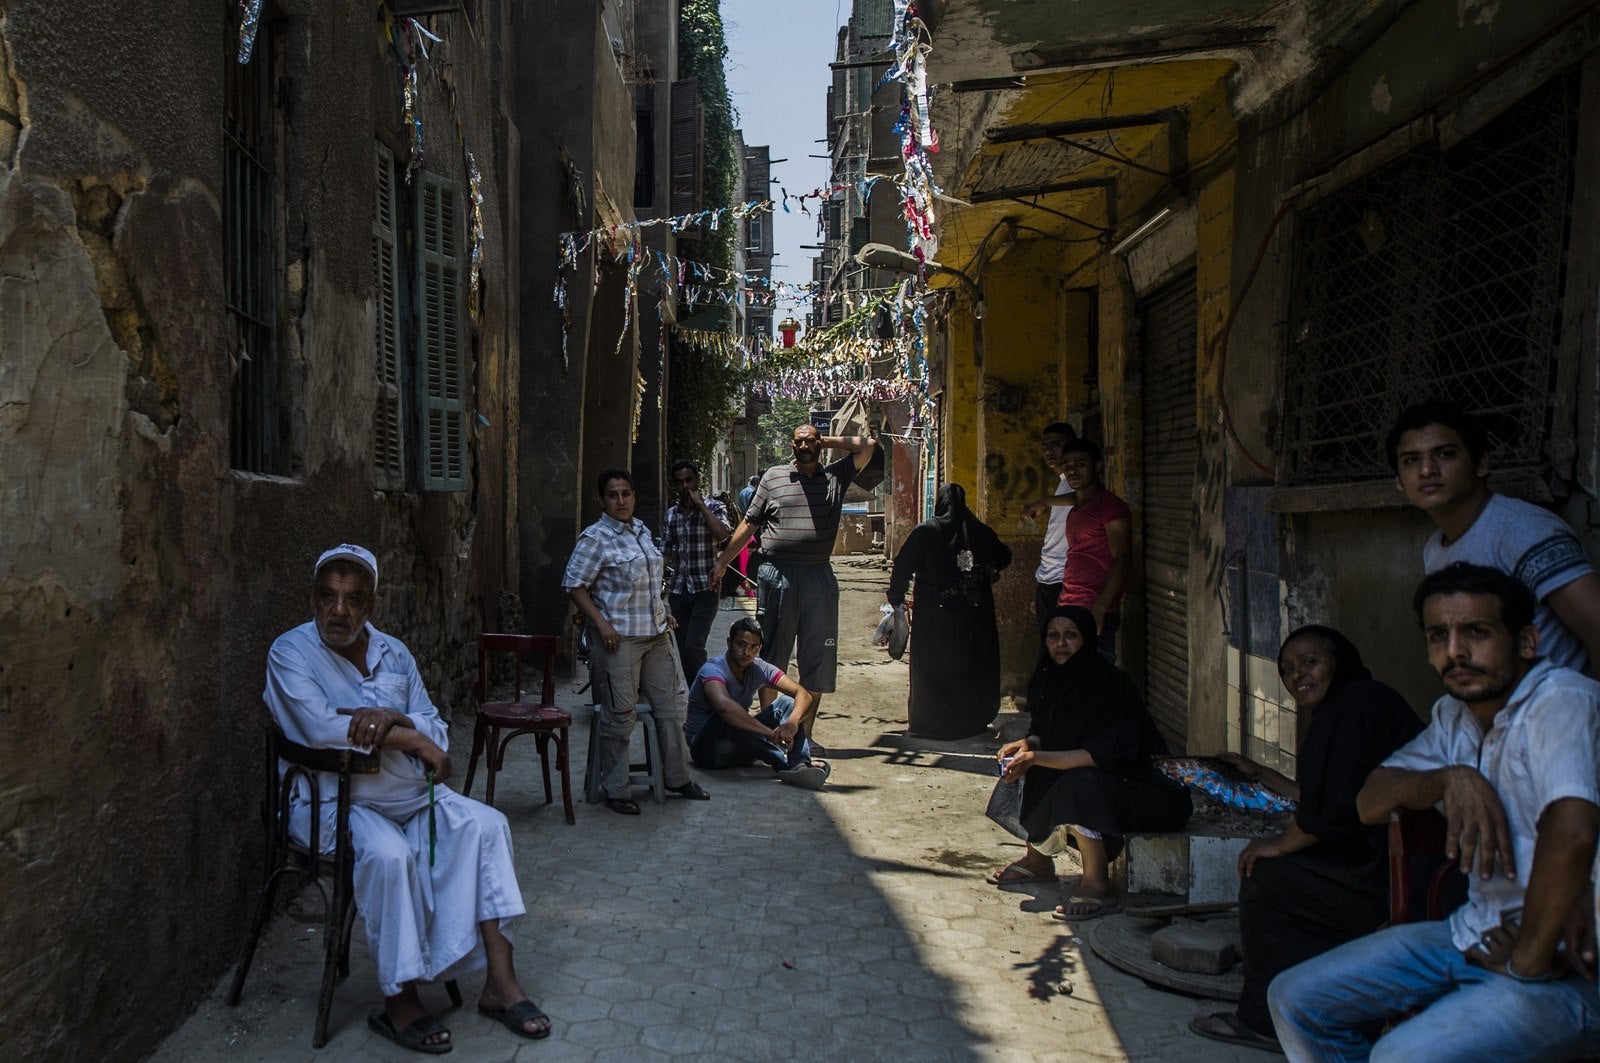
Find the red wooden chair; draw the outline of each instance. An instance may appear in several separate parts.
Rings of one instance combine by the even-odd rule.
[[[549,746],[553,739],[556,747],[556,762],[560,775],[566,823],[575,824],[569,765],[569,731],[572,721],[570,712],[555,706],[553,668],[562,644],[557,636],[486,633],[479,635],[479,662],[473,697],[477,708],[472,751],[463,792],[469,795],[480,754],[486,754],[486,804],[494,805],[495,774],[503,766],[506,747],[515,736],[534,734],[542,769],[547,804],[553,801]],[[511,701],[486,701],[491,692],[491,664],[496,654],[511,654],[514,661],[514,679]],[[543,676],[538,703],[523,701],[523,658],[543,656]]]
[[[1446,819],[1432,808],[1420,810],[1398,810],[1391,813],[1389,823],[1389,870],[1390,924],[1397,925],[1412,922],[1412,861],[1418,857],[1442,856],[1445,848]],[[1424,917],[1430,920],[1443,918],[1443,892],[1453,865],[1444,861],[1433,874],[1428,884]]]

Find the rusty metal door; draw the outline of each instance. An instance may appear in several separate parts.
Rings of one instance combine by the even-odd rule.
[[[1196,412],[1197,297],[1195,272],[1189,271],[1147,295],[1137,303],[1143,376],[1142,431],[1144,490],[1142,550],[1146,631],[1145,689],[1148,708],[1176,752],[1185,749],[1188,702],[1187,580],[1194,515],[1194,491],[1198,452]]]

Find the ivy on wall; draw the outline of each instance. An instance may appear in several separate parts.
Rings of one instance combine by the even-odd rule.
[[[738,170],[733,137],[737,118],[726,85],[725,62],[728,53],[719,0],[681,0],[678,24],[678,79],[697,77],[704,116],[703,169],[704,207],[708,209],[735,205]],[[669,460],[686,456],[706,466],[751,378],[748,369],[729,364],[725,359],[675,338],[671,342],[666,424]],[[698,239],[679,240],[678,257],[726,271],[732,270],[737,225],[702,231]],[[697,326],[708,331],[729,331],[733,310],[724,306],[703,307],[680,304],[677,317],[681,323],[694,314]]]

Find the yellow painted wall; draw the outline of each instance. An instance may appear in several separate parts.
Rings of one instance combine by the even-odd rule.
[[[978,465],[978,374],[974,352],[975,327],[971,302],[963,296],[957,296],[949,316],[948,337],[944,367],[945,378],[942,408],[942,442],[943,464],[940,482],[957,482],[969,486],[975,484]]]

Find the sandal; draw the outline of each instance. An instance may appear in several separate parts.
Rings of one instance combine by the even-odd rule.
[[[477,1007],[479,1012],[501,1023],[514,1033],[529,1039],[542,1039],[549,1036],[551,1032],[549,1017],[530,1000],[525,999],[500,1010],[481,1004]],[[526,1028],[526,1023],[543,1019],[545,1022],[544,1028],[530,1033]]]
[[[426,1054],[442,1054],[450,1052],[454,1046],[451,1041],[428,1043],[425,1038],[441,1033],[449,1034],[448,1029],[433,1016],[426,1015],[397,1030],[383,1008],[376,1008],[369,1012],[367,1022],[370,1029],[403,1048]]]
[[[1014,862],[985,876],[985,881],[992,885],[1001,887],[1040,882],[1052,882],[1056,880],[1054,869],[1048,874],[1037,873],[1020,862]]]
[[[1282,1049],[1277,1037],[1260,1034],[1245,1024],[1236,1013],[1219,1012],[1206,1016],[1196,1016],[1190,1020],[1189,1029],[1200,1036],[1219,1042],[1281,1053]]]
[[[667,792],[690,800],[703,801],[710,801],[710,794],[698,785],[695,781],[691,780],[679,787],[666,787]]]
[[[1121,911],[1121,902],[1113,898],[1105,898],[1086,895],[1074,895],[1069,897],[1064,905],[1059,906],[1052,913],[1053,918],[1060,921],[1082,921]],[[1069,913],[1066,909],[1073,906],[1090,906],[1086,912]]]
[[[634,800],[626,798],[606,798],[604,804],[607,809],[613,812],[625,815],[636,816],[641,814],[640,806]]]

